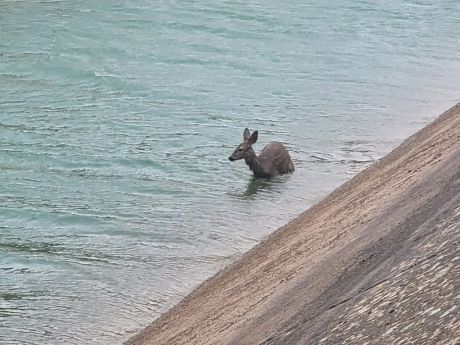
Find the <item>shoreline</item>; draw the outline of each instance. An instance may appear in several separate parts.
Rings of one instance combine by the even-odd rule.
[[[397,148],[338,188],[322,200],[276,231],[237,260],[200,285],[180,302],[137,335],[125,342],[126,345],[165,344],[301,344],[376,343],[381,336],[394,337],[394,342],[412,340],[445,344],[460,337],[460,331],[451,325],[452,318],[460,302],[452,304],[452,295],[442,300],[434,286],[421,291],[413,291],[412,283],[425,284],[431,272],[435,277],[438,270],[446,270],[446,274],[435,279],[443,279],[444,288],[459,288],[458,277],[449,263],[457,258],[458,250],[442,244],[448,239],[455,244],[458,239],[457,207],[459,203],[460,145],[460,102],[441,115],[433,122],[407,139]],[[417,306],[421,297],[425,300],[432,300],[425,309],[434,308],[426,314],[419,314]],[[439,320],[442,313],[441,323],[432,321],[428,316],[437,308],[441,309],[431,316]],[[436,333],[436,339],[422,339],[422,334]],[[433,229],[439,227],[444,235],[440,237]]]

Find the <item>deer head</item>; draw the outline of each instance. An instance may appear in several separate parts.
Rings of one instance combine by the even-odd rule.
[[[252,145],[257,142],[258,135],[258,131],[254,131],[251,135],[248,128],[245,128],[243,135],[243,142],[237,146],[237,147],[231,155],[230,154],[229,160],[232,161],[243,159],[248,159],[255,155],[255,153],[252,148]]]

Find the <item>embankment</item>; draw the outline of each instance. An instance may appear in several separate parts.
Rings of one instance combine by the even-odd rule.
[[[323,200],[277,231],[247,253],[239,260],[204,283],[177,305],[138,335],[126,342],[127,345],[164,344],[236,344],[240,345],[277,344],[460,344],[460,103],[443,114],[435,121],[408,139],[392,152],[336,190]]]

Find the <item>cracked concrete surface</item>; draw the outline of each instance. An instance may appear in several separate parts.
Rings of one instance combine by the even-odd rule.
[[[239,345],[272,344],[363,344],[460,344],[460,103],[442,115],[434,122],[407,140],[390,154],[343,185],[322,201],[276,232],[237,261],[200,286],[180,303],[127,343],[131,345],[146,344],[235,344]]]

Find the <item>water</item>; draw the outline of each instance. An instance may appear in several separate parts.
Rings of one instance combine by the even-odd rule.
[[[143,0],[124,1],[2,1],[0,5],[0,344],[118,344],[165,311],[201,281],[231,262],[274,230],[397,145],[402,140],[459,100],[460,44],[458,40],[459,1],[310,1],[307,5],[292,1],[192,1],[151,3]],[[259,130],[258,150],[271,139],[287,143],[297,168],[295,175],[268,181],[253,181],[243,162],[231,163],[226,159],[240,141],[244,127]]]

